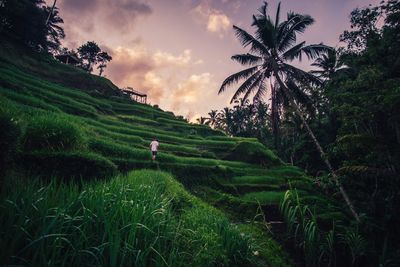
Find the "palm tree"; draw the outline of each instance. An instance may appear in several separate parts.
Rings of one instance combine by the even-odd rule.
[[[44,13],[48,16],[46,21],[47,41],[47,45],[50,49],[51,50],[56,51],[60,46],[60,40],[65,38],[65,34],[64,29],[59,25],[64,23],[63,19],[59,16],[59,13],[58,8],[53,5],[51,8],[47,6],[43,6]]]
[[[313,70],[309,72],[325,80],[329,80],[331,79],[339,73],[344,72],[349,70],[347,66],[345,66],[343,62],[339,57],[336,50],[332,50],[327,53],[316,59],[311,65],[312,66],[319,68],[319,70]]]
[[[236,26],[233,26],[236,35],[244,47],[249,47],[249,53],[235,55],[231,58],[248,68],[231,75],[224,80],[219,90],[219,94],[223,92],[229,86],[244,80],[231,99],[234,100],[244,94],[245,99],[254,92],[257,96],[260,91],[264,92],[268,89],[265,85],[267,79],[272,80],[278,84],[280,89],[285,96],[305,126],[317,149],[332,175],[353,216],[359,221],[359,218],[347,194],[342,186],[325,153],[308,124],[304,116],[302,111],[297,103],[293,93],[284,81],[292,81],[299,84],[316,84],[321,82],[317,77],[294,66],[289,63],[296,59],[301,60],[304,54],[310,59],[316,58],[333,49],[323,44],[318,44],[306,45],[304,41],[296,44],[298,34],[304,32],[307,27],[313,24],[314,19],[308,15],[304,15],[291,12],[287,13],[287,20],[280,22],[280,2],[278,6],[275,19],[274,21],[267,13],[267,4],[265,1],[259,10],[259,14],[253,16],[253,21],[252,25],[255,29],[255,36]]]
[[[218,110],[211,110],[208,114],[209,117],[207,118],[208,122],[208,123],[211,127],[216,128],[218,125],[219,119],[219,115]]]
[[[196,121],[200,124],[205,125],[209,125],[208,118],[204,117],[199,117],[201,118],[197,118]]]
[[[220,120],[219,118],[220,124],[219,122],[219,127],[229,135],[233,135],[232,134],[234,131],[234,123],[232,115],[232,111],[230,108],[226,107],[220,111],[219,116]]]

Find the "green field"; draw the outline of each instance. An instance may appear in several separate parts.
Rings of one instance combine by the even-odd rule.
[[[203,125],[190,124],[158,108],[134,102],[122,96],[110,81],[58,63],[47,56],[31,55],[21,48],[13,47],[8,54],[4,51],[11,43],[3,43],[0,52],[0,118],[4,147],[2,155],[1,225],[1,239],[8,246],[1,251],[1,265],[27,264],[34,266],[43,265],[70,266],[75,264],[109,266],[184,266],[189,260],[196,266],[289,266],[291,260],[263,225],[257,205],[278,206],[286,190],[292,186],[299,187],[300,196],[319,195],[312,181],[299,169],[284,163],[270,150],[253,138],[232,138]],[[152,138],[158,138],[160,145],[157,160],[152,162],[148,147]]]

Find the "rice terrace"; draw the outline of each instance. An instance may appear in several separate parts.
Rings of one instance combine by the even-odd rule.
[[[0,0],[0,266],[330,266],[400,266],[400,45],[400,0],[312,1],[168,0]]]

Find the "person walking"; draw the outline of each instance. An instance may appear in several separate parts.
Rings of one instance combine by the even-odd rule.
[[[157,153],[159,144],[158,140],[154,138],[152,142],[150,144],[150,148],[152,155],[152,160],[154,161],[156,158]]]

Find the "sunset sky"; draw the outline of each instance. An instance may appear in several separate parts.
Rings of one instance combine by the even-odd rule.
[[[64,28],[67,36],[62,45],[74,50],[87,41],[94,41],[113,57],[104,74],[120,87],[130,86],[147,94],[151,104],[157,104],[163,109],[172,111],[193,121],[196,117],[204,116],[212,109],[220,109],[227,106],[234,91],[235,87],[220,95],[216,95],[220,85],[227,76],[242,68],[229,58],[234,54],[247,52],[233,34],[232,25],[236,25],[251,32],[251,17],[264,2],[257,0],[131,0],[57,0],[57,6],[64,21]],[[286,12],[290,10],[300,13],[311,15],[316,21],[301,38],[310,43],[322,43],[334,46],[340,45],[338,39],[343,30],[349,28],[349,14],[355,7],[364,7],[370,4],[377,4],[380,0],[282,0],[282,17],[286,17]],[[268,1],[270,14],[274,17],[278,1]],[[308,69],[309,62],[302,62],[301,66]],[[54,0],[47,0],[48,5],[52,4]]]

